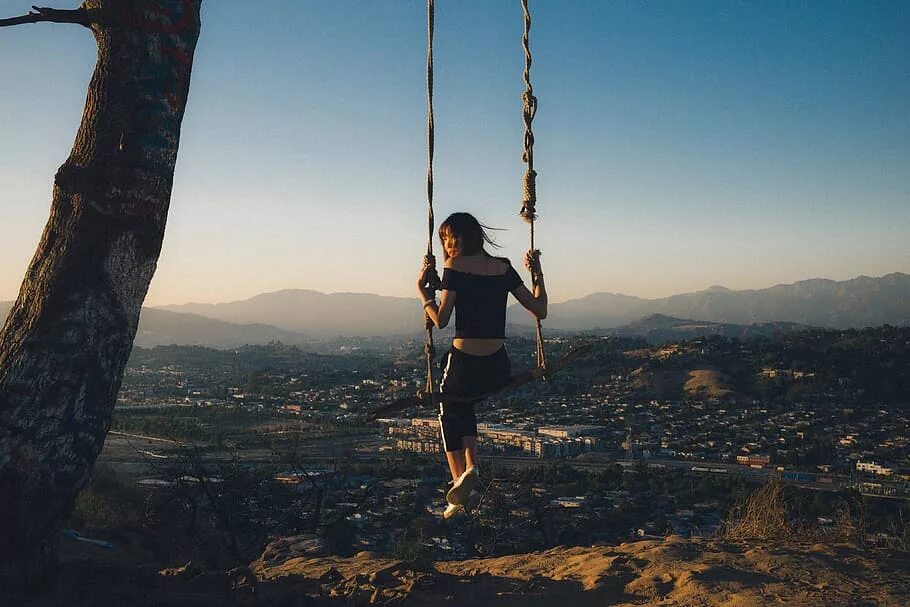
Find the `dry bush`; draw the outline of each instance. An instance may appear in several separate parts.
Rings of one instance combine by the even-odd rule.
[[[850,502],[841,499],[833,514],[833,524],[826,525],[808,521],[801,522],[794,530],[794,539],[807,542],[820,543],[850,543],[861,545],[867,541],[865,508],[862,501]]]
[[[792,509],[796,506],[789,503],[784,494],[785,484],[777,477],[770,477],[764,485],[750,494],[741,498],[730,511],[718,530],[718,537],[732,540],[749,539],[770,539],[809,542],[846,542],[864,546],[868,539],[867,534],[868,524],[866,506],[862,499],[840,500],[833,513],[833,525],[820,525],[813,520],[804,520]],[[902,531],[909,534],[905,527]]]
[[[901,550],[910,551],[910,508],[901,507],[899,514],[898,520],[892,524],[892,531],[898,539],[898,546]]]
[[[866,543],[866,520],[865,509],[861,500],[853,509],[850,504],[842,502],[834,514],[836,540],[850,542],[860,544]]]
[[[734,505],[727,517],[718,530],[718,536],[724,539],[736,540],[749,538],[772,539],[792,539],[794,532],[789,521],[789,515],[783,492],[784,487],[779,479],[772,477],[761,487]]]
[[[68,524],[78,528],[109,532],[119,528],[139,526],[143,523],[143,508],[145,495],[143,491],[119,476],[113,468],[103,465],[97,465],[94,470],[88,486],[78,494],[74,510]]]

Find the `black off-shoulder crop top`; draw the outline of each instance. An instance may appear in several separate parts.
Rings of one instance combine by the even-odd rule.
[[[503,275],[483,275],[463,272],[449,268],[444,269],[442,280],[442,289],[458,292],[455,302],[455,337],[468,338],[505,338],[506,301],[509,293],[524,283],[521,278],[511,265]]]

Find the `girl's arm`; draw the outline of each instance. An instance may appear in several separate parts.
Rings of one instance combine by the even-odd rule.
[[[531,271],[535,284],[533,293],[522,284],[511,292],[523,307],[538,319],[545,319],[547,315],[548,299],[539,258],[541,252],[537,251],[530,251],[526,254],[525,261],[525,266]]]
[[[537,318],[542,320],[546,318],[548,301],[545,287],[542,278],[540,278],[533,294],[527,287],[521,285],[512,291],[512,293],[521,305]]]
[[[439,329],[445,328],[449,323],[454,306],[457,293],[456,291],[442,290],[440,293],[440,299],[439,304],[435,303],[434,295],[430,294],[422,301],[427,302],[424,308],[425,312]]]
[[[435,292],[432,288],[427,288],[427,275],[430,267],[425,264],[419,274],[417,284],[417,290],[422,302],[424,310],[436,326],[441,329],[447,326],[454,308],[456,296],[456,291],[444,289],[440,291],[440,302],[437,304],[435,300]]]

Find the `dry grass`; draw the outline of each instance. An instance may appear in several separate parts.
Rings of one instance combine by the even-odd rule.
[[[824,543],[850,543],[861,546],[867,543],[867,524],[865,507],[861,501],[853,503],[841,500],[833,515],[833,525],[819,525],[810,520],[796,521],[784,493],[785,484],[777,477],[771,477],[763,486],[738,501],[731,510],[717,532],[719,538],[729,540],[762,539]],[[910,536],[906,524],[902,531]]]
[[[694,369],[688,372],[688,377],[683,387],[684,393],[691,396],[701,396],[718,399],[722,399],[729,396],[737,396],[737,393],[731,388],[732,383],[731,379],[726,375],[716,370],[710,369]]]
[[[735,505],[718,531],[718,536],[724,539],[737,540],[753,538],[764,539],[793,539],[794,531],[789,521],[789,514],[783,492],[785,488],[779,479],[771,478],[767,483]]]

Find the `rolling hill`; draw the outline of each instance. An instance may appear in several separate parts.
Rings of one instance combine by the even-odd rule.
[[[878,278],[862,277],[844,281],[814,279],[765,289],[736,291],[719,287],[657,299],[647,299],[612,293],[598,293],[552,305],[545,326],[552,331],[579,331],[644,337],[652,342],[716,334],[732,338],[791,331],[810,326],[844,329],[888,324],[903,325],[910,323],[910,274],[894,273]],[[373,337],[414,336],[422,334],[422,312],[415,298],[358,293],[326,293],[296,289],[260,294],[245,300],[214,304],[191,303],[143,309],[136,344],[150,346],[173,343],[229,347],[277,340],[291,344],[341,337]],[[532,318],[515,304],[508,311],[509,333],[532,331]],[[12,302],[0,302],[0,320],[5,319]]]

